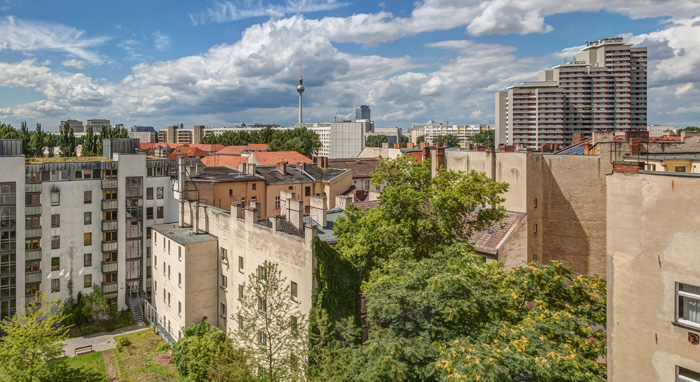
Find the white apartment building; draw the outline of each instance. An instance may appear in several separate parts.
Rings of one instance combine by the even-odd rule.
[[[94,133],[98,133],[100,132],[102,127],[111,127],[111,123],[110,120],[104,119],[89,119],[91,120],[87,120],[87,123],[85,129],[86,132],[88,127],[92,127]]]
[[[493,129],[492,125],[484,124],[463,124],[451,125],[446,120],[443,124],[442,122],[429,121],[429,123],[421,124],[412,123],[412,135],[418,136],[423,135],[425,138],[425,142],[432,145],[436,137],[447,135],[451,135],[457,137],[460,147],[465,148],[468,143],[470,143],[470,138],[483,131]],[[423,134],[413,133],[414,131],[419,132]]]
[[[127,292],[148,292],[150,288],[150,249],[149,242],[151,225],[176,220],[177,212],[169,172],[170,161],[147,159],[145,155],[115,152],[119,144],[111,144],[112,158],[95,158],[91,160],[61,161],[24,158],[20,151],[0,150],[0,316],[12,315],[17,308],[29,302],[37,292],[58,294],[62,298],[69,297],[69,281],[75,298],[78,292],[88,292],[93,284],[101,286],[106,296],[121,309],[125,309]],[[0,146],[10,147],[16,140],[0,140]]]
[[[372,121],[358,121],[354,122],[344,121],[342,122],[320,123],[305,123],[300,125],[318,134],[322,145],[317,156],[326,157],[333,159],[338,158],[355,158],[361,152],[364,147],[366,133],[370,133],[374,130]],[[291,126],[292,128],[299,127],[299,124]]]
[[[276,130],[284,130],[291,129],[288,127],[283,127],[277,124],[269,124],[255,123],[247,125],[246,123],[233,127],[229,127],[207,128],[204,132],[204,136],[219,136],[226,132],[236,132],[245,131],[249,132],[254,131],[259,131],[269,126]]]
[[[495,94],[496,126],[496,144],[522,144],[531,149],[538,149],[545,144],[569,146],[575,133],[590,137],[593,131],[608,130],[645,130],[647,125],[647,50],[643,47],[635,47],[624,42],[622,38],[608,38],[587,43],[581,52],[576,55],[576,59],[540,73],[539,81],[522,83]]]
[[[666,131],[670,131],[674,133],[676,132],[676,128],[674,126],[670,125],[647,125],[647,131],[649,131],[649,136],[652,137],[657,137],[664,136]]]

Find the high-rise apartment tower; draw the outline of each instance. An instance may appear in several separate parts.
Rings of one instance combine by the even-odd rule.
[[[545,144],[569,146],[575,133],[591,136],[592,131],[609,130],[646,130],[647,122],[647,49],[643,47],[634,47],[618,37],[588,42],[574,60],[539,73],[539,81],[522,83],[495,94],[496,138],[498,144],[524,144],[527,148],[539,149]]]

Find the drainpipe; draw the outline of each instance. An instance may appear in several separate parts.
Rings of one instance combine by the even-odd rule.
[[[183,157],[178,157],[178,180],[179,202],[179,227],[181,228],[185,226],[184,217],[184,200],[185,178],[185,163]]]

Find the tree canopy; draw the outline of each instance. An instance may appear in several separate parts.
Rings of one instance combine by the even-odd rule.
[[[365,146],[370,147],[382,147],[382,144],[388,142],[388,139],[386,135],[371,135],[366,138]]]
[[[228,131],[219,136],[209,136],[202,138],[201,143],[210,144],[221,144],[226,146],[237,145],[246,145],[254,143],[268,144],[269,151],[296,151],[308,157],[313,157],[321,147],[320,138],[316,132],[309,130],[304,127],[292,129],[275,129],[268,126],[262,129],[250,131]]]
[[[445,146],[446,143],[448,147],[459,147],[459,140],[456,136],[452,135],[442,135],[433,139],[433,143],[437,146],[442,147],[440,146]]]
[[[475,144],[479,144],[486,145],[488,149],[495,150],[495,130],[487,130],[479,133],[470,138],[471,142]]]

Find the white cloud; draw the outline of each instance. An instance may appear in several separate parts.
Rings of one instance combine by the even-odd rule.
[[[86,65],[85,61],[71,59],[69,60],[63,61],[61,64],[64,66],[77,68],[78,69],[84,69]],[[48,64],[43,64],[46,65]]]
[[[213,7],[204,10],[197,14],[189,14],[193,26],[210,23],[220,23],[270,15],[277,19],[281,15],[300,13],[307,13],[332,10],[347,6],[349,3],[337,2],[334,0],[287,0],[284,5],[263,4],[262,0],[256,1],[216,1]]]
[[[155,48],[160,51],[163,51],[169,47],[170,43],[170,37],[166,35],[162,34],[159,30],[153,33],[154,42],[153,43]]]
[[[84,31],[68,26],[60,24],[52,24],[39,21],[31,21],[18,19],[9,15],[0,22],[0,50],[10,50],[28,53],[43,51],[58,51],[98,65],[103,62],[103,58],[92,50],[108,41],[109,37],[96,37],[88,38],[84,37]]]

